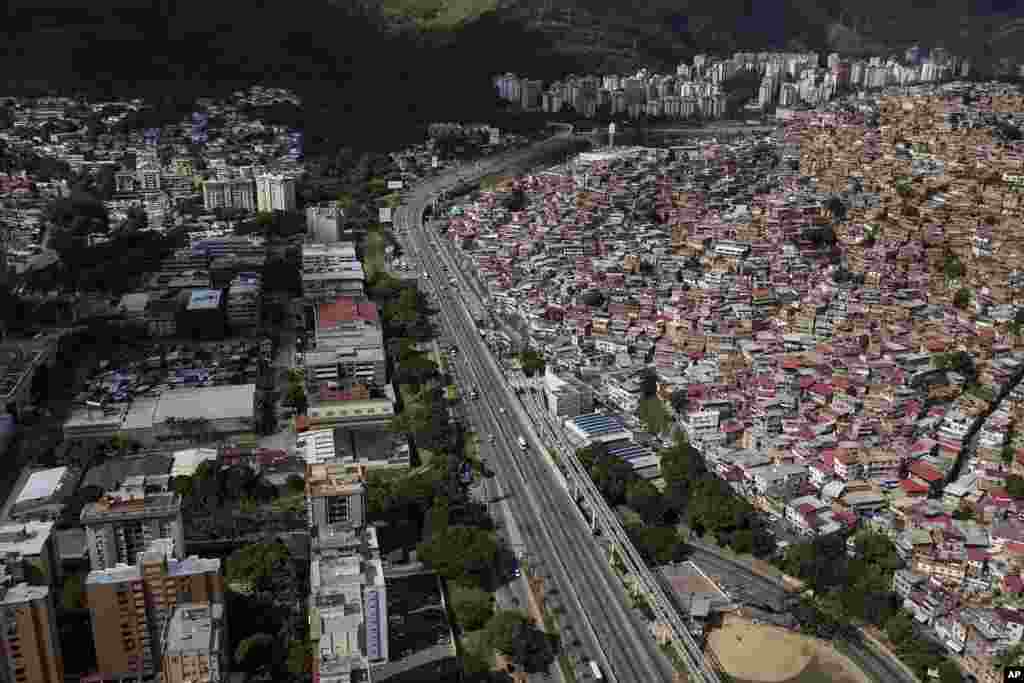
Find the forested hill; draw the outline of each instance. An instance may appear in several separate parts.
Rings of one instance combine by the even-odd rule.
[[[188,111],[188,104],[198,95],[220,93],[255,82],[289,87],[306,100],[308,143],[315,146],[317,137],[356,141],[361,146],[373,146],[408,134],[414,122],[482,116],[493,108],[495,98],[489,75],[515,61],[516,50],[532,54],[530,37],[489,17],[437,46],[416,35],[386,29],[379,14],[349,3],[333,5],[323,0],[270,0],[254,3],[222,2],[215,0],[16,0],[9,5],[7,18],[0,14],[0,95],[37,90],[77,91],[122,98],[140,94],[158,99],[163,109]],[[514,49],[495,51],[498,33]]]
[[[163,99],[162,110],[173,111],[178,100],[184,112],[194,96],[221,92],[257,81],[288,87],[305,98],[308,144],[329,138],[364,146],[392,146],[404,136],[420,134],[412,124],[433,120],[485,118],[495,105],[490,75],[506,69],[547,79],[573,72],[631,69],[643,64],[662,69],[696,53],[790,47],[816,49],[870,50],[918,41],[925,47],[940,43],[983,60],[1021,49],[1024,5],[1010,0],[651,0],[641,3],[612,0],[269,0],[247,3],[210,0],[9,0],[0,14],[0,95],[27,89],[94,92],[121,97],[140,94]]]

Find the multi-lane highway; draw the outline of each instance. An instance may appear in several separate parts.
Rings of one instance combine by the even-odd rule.
[[[445,250],[422,226],[422,212],[435,193],[467,178],[451,174],[416,188],[394,215],[397,229],[409,231],[409,245],[416,250],[438,292],[441,326],[458,343],[461,379],[478,389],[481,397],[469,407],[470,416],[482,441],[482,454],[509,494],[508,502],[522,537],[530,572],[544,578],[548,605],[557,604],[564,612],[562,624],[572,624],[572,635],[562,639],[584,672],[586,660],[595,659],[610,681],[646,683],[672,680],[673,669],[651,636],[643,618],[631,605],[620,582],[608,564],[579,510],[561,489],[551,468],[543,461],[542,442],[506,384],[502,372],[483,343],[458,288],[446,289]],[[478,177],[527,160],[532,156],[550,153],[570,137],[568,132],[523,152],[514,153],[482,164],[471,174]],[[451,264],[448,271],[464,285],[458,270]],[[517,445],[520,435],[529,442],[525,452]]]

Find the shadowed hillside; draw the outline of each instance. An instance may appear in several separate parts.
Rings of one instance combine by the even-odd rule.
[[[825,50],[836,44],[867,51],[886,43],[896,47],[917,40],[924,46],[940,43],[983,60],[1022,50],[1022,22],[1013,23],[1024,11],[1008,0],[821,0],[653,0],[643,3],[596,0],[460,0],[442,3],[434,0],[272,0],[244,5],[198,0],[11,0],[0,13],[0,71],[6,93],[55,90],[87,92],[111,96],[143,95],[158,98],[162,112],[186,111],[196,95],[220,93],[256,82],[290,87],[307,101],[303,115],[310,151],[342,142],[367,147],[391,147],[421,136],[416,124],[433,120],[486,118],[496,104],[490,76],[506,69],[549,80],[572,72],[623,71],[642,65],[666,69],[698,52],[716,53],[786,47]]]

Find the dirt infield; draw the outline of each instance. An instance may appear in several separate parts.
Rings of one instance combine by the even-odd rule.
[[[854,664],[825,641],[805,636],[772,626],[754,624],[747,620],[733,616],[726,616],[723,626],[712,631],[709,637],[709,643],[727,673],[738,682],[755,683],[871,683],[871,679],[858,669]]]

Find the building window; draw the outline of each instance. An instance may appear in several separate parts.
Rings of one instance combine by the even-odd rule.
[[[350,513],[349,498],[345,496],[331,497],[327,501],[327,524],[347,523],[350,518]]]

